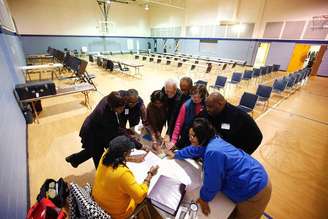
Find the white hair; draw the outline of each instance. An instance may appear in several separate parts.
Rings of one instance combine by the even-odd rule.
[[[165,81],[165,85],[163,86],[168,87],[166,86],[171,85],[175,87],[176,89],[177,87],[177,81],[171,78]]]

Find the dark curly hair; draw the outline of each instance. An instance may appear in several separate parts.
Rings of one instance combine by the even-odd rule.
[[[154,103],[156,101],[164,102],[165,101],[165,97],[164,93],[160,90],[157,90],[153,91],[153,92],[150,97],[152,103]]]
[[[121,96],[119,92],[114,91],[110,93],[107,97],[107,101],[109,105],[112,109],[119,107],[125,106],[125,102],[123,97]]]
[[[197,137],[198,141],[201,146],[207,146],[207,145],[212,138],[216,135],[216,133],[215,129],[206,118],[196,118],[193,122],[191,126],[194,132],[196,137]]]

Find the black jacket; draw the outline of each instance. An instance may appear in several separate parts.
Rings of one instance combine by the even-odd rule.
[[[209,119],[209,120],[215,128],[217,132],[223,139],[236,147],[241,149],[245,151],[246,153],[251,154],[256,150],[261,143],[263,137],[261,132],[256,123],[249,115],[230,103],[226,103],[226,105],[223,110],[218,116],[212,117],[208,114],[206,110],[204,110],[196,117],[204,117]]]
[[[120,135],[124,135],[130,138],[134,143],[137,149],[141,149],[143,145],[135,139],[129,135],[126,129],[120,127],[119,117],[111,108],[107,100],[107,96],[101,100],[93,111],[85,120],[81,128],[79,135],[81,137],[82,147],[87,149],[90,151],[102,151],[103,149],[108,147],[110,141],[114,138]]]
[[[167,133],[171,137],[174,130],[176,120],[178,116],[181,105],[181,97],[182,93],[180,89],[177,89],[176,94],[173,98],[168,98],[168,97],[165,93],[165,86],[164,88],[163,86],[162,91],[165,97],[165,106],[167,109],[167,122],[168,126]]]

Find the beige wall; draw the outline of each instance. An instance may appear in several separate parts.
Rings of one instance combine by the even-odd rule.
[[[255,23],[255,27],[253,37],[262,37],[265,27],[265,22],[280,21],[303,20],[311,20],[312,16],[323,14],[328,14],[328,0],[219,0],[184,0],[184,10],[171,7],[163,6],[156,4],[150,4],[150,11],[145,11],[143,5],[128,5],[113,3],[110,13],[114,25],[111,29],[110,35],[150,36],[150,28],[182,27],[182,36],[185,36],[185,28],[188,26],[199,26],[218,25],[220,21],[233,20],[238,22]],[[99,31],[96,27],[102,18],[98,6],[94,0],[8,0],[12,13],[14,17],[20,33],[25,34],[62,34],[99,35]]]
[[[102,14],[95,0],[13,0],[8,0],[8,2],[17,25],[18,29],[21,34],[54,34],[77,35],[100,35],[98,22],[102,20]],[[147,36],[150,34],[149,29],[149,20],[147,11],[145,11],[143,7],[138,5],[129,5],[114,3],[113,2],[110,11],[110,15],[113,25],[110,29],[109,35]]]
[[[172,23],[167,19],[167,15],[174,16],[179,19],[171,18],[177,22],[172,24],[175,26],[183,26],[217,25],[220,20],[234,20],[240,22],[251,23],[255,23],[254,33],[253,37],[262,37],[265,26],[265,22],[278,21],[305,20],[311,20],[313,16],[325,14],[328,14],[328,0],[232,0],[228,1],[224,0],[186,0],[185,6],[185,10],[175,10],[167,9],[163,10],[159,9],[150,13],[150,23],[151,27],[159,27],[159,23],[161,27],[169,27]]]

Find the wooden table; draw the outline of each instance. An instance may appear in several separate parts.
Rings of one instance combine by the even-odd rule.
[[[96,91],[96,87],[94,85],[87,83],[83,83],[74,85],[71,86],[55,88],[57,89],[57,93],[53,95],[50,95],[32,98],[30,99],[20,100],[21,103],[31,103],[37,123],[39,123],[39,119],[38,115],[36,111],[35,104],[36,101],[44,99],[56,97],[66,95],[68,95],[81,92],[82,93],[84,94],[84,102],[85,106],[89,109],[91,109],[89,101],[89,92],[92,91]]]
[[[60,71],[63,67],[63,64],[59,63],[48,63],[50,64],[36,65],[20,66],[19,69],[21,69],[25,74],[25,78],[27,81],[27,77],[31,80],[30,74],[33,72],[38,72],[39,74],[39,80],[41,80],[41,76],[42,72],[51,71],[51,77],[52,81],[54,78],[54,74],[57,69],[60,73]]]

